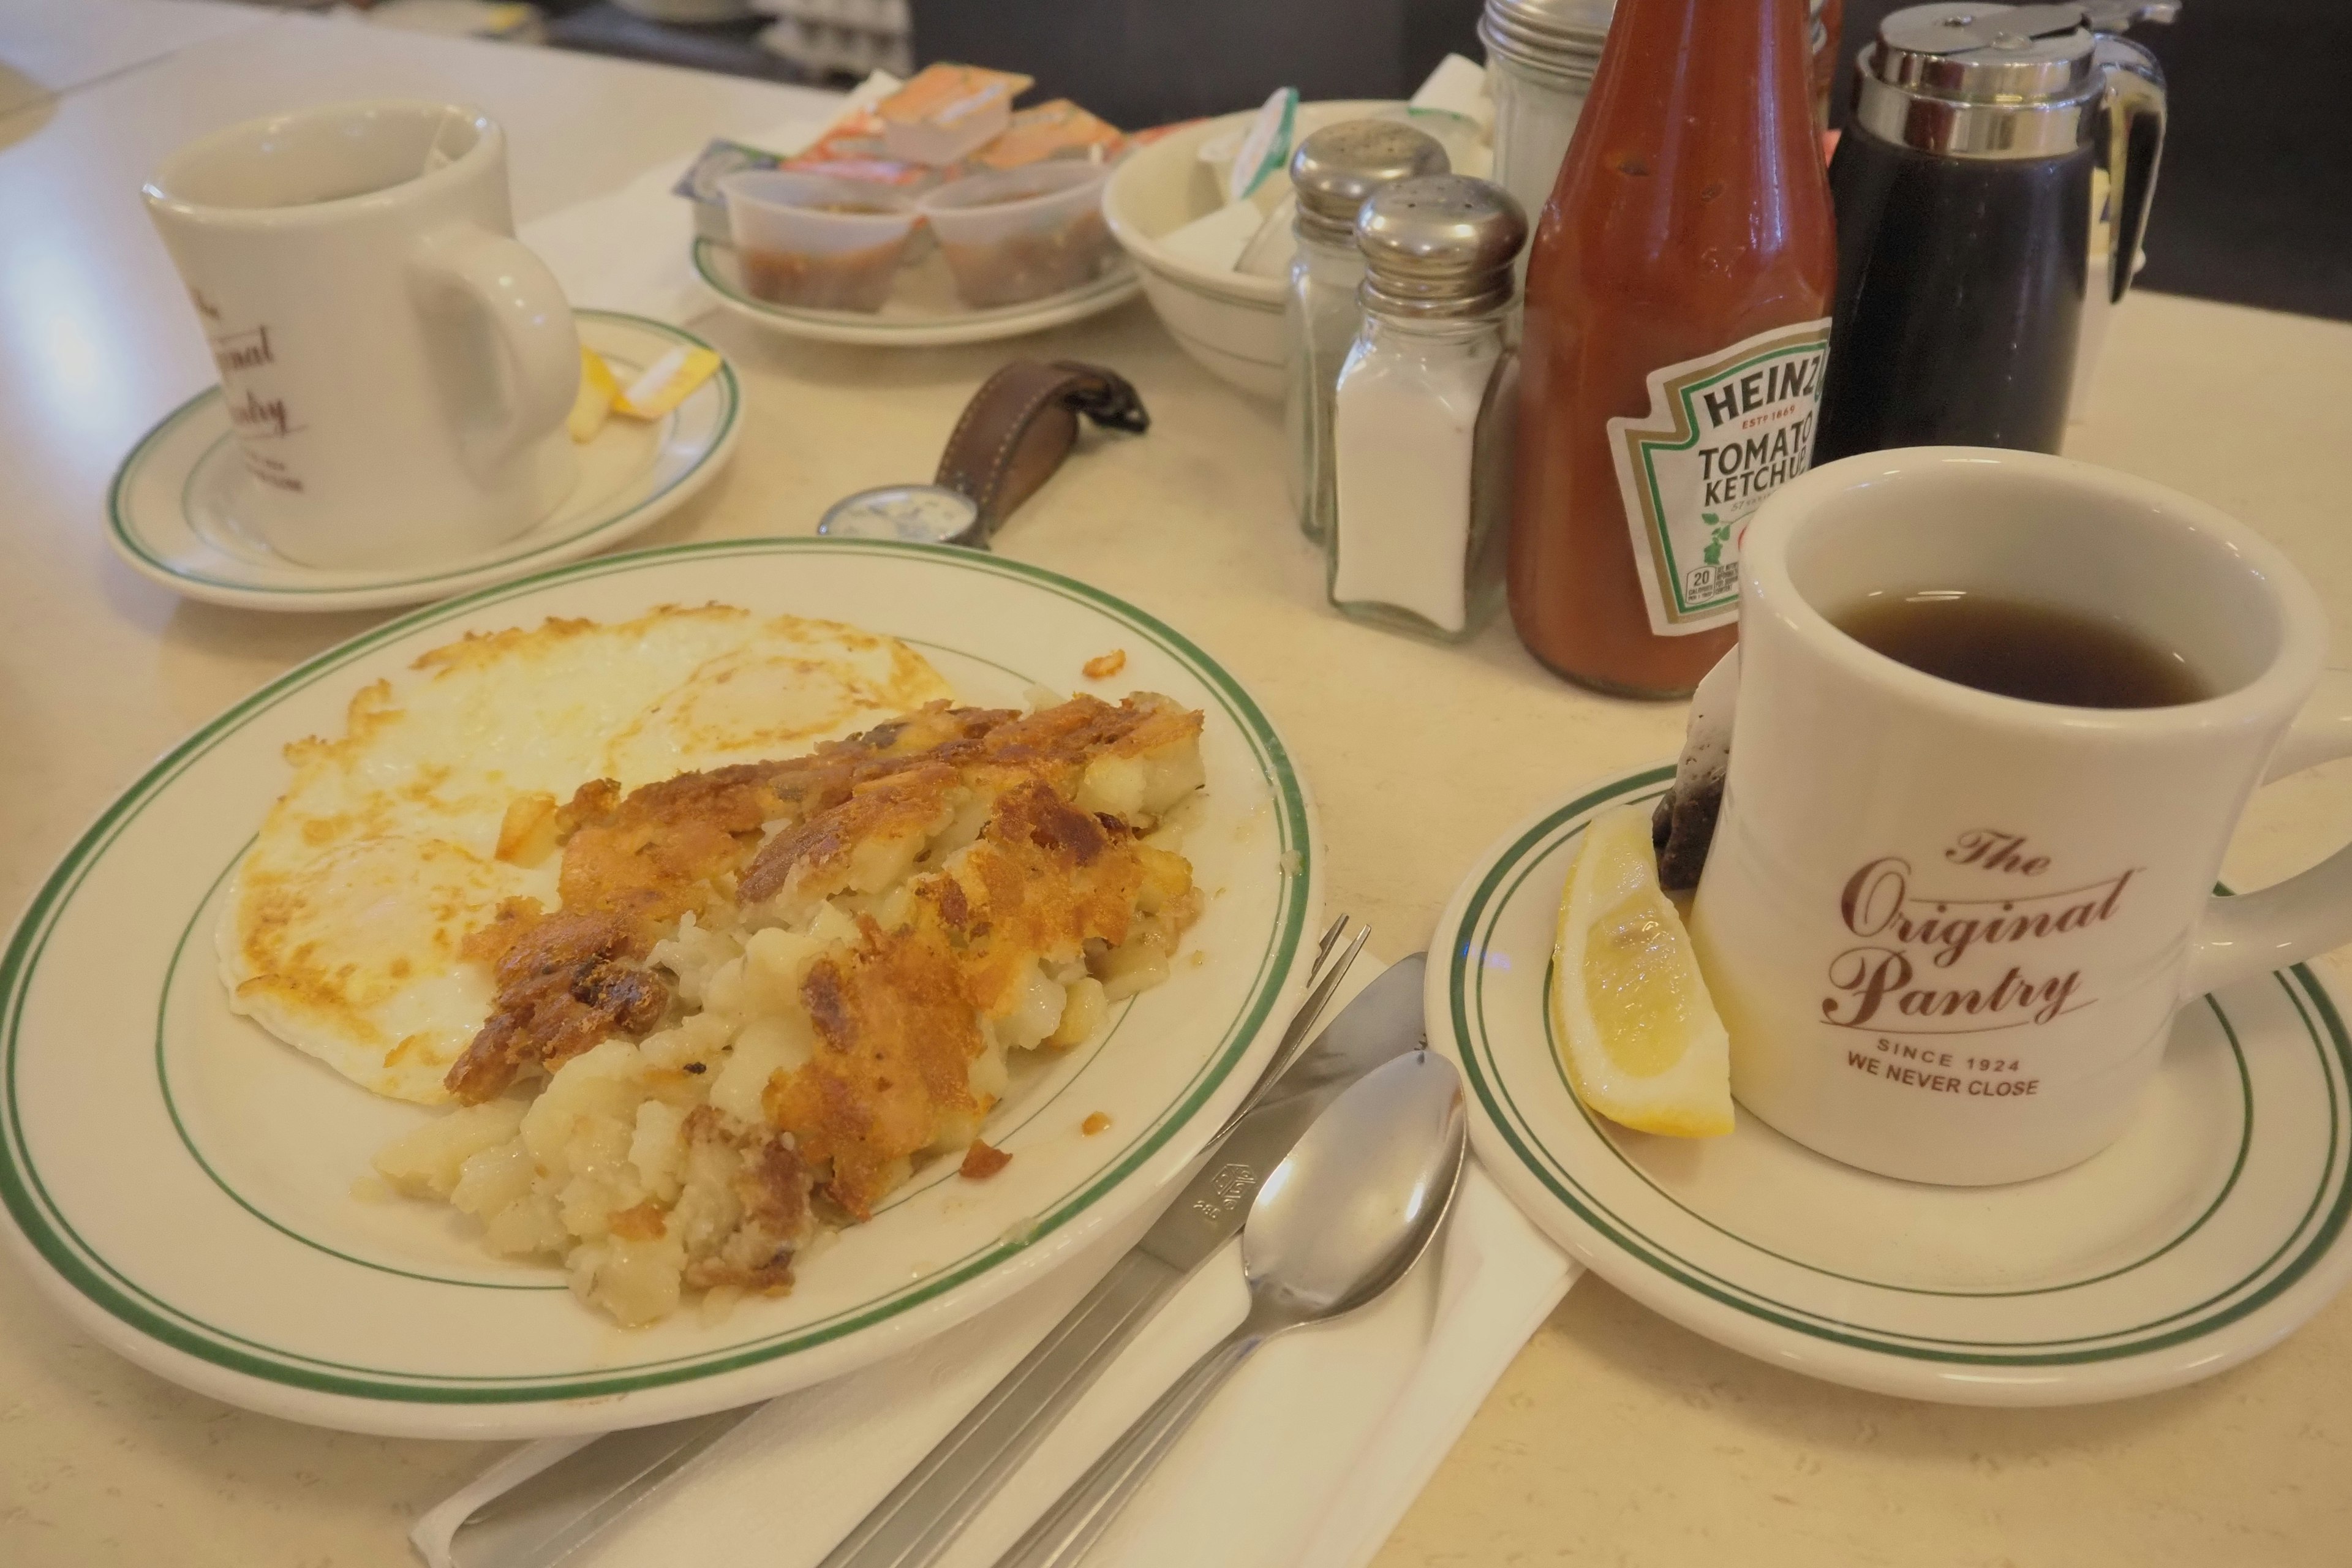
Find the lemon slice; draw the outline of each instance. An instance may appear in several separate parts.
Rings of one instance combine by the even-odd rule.
[[[1684,1137],[1718,1136],[1733,1130],[1727,1037],[1706,989],[1685,924],[1658,886],[1648,811],[1622,806],[1595,818],[1587,826],[1563,896],[1556,939],[1550,1002],[1558,1041],[1570,1082],[1580,1099],[1594,1111],[1636,1131]]]
[[[574,404],[566,422],[572,441],[583,444],[593,439],[607,421],[620,392],[616,379],[602,357],[583,343],[581,347],[582,374]]]

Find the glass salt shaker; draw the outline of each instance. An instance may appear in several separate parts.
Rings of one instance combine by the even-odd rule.
[[[1493,179],[1511,193],[1528,215],[1539,215],[1548,200],[1591,87],[1612,15],[1614,0],[1486,0],[1477,26],[1489,65],[1489,86],[1495,107]]]
[[[1444,174],[1399,180],[1374,192],[1361,208],[1355,233],[1366,267],[1360,331],[1341,370],[1334,401],[1335,513],[1327,545],[1328,598],[1336,609],[1370,624],[1448,642],[1473,636],[1499,602],[1516,416],[1517,367],[1505,333],[1516,290],[1513,266],[1528,233],[1524,210],[1507,190],[1486,181]]]
[[[1444,173],[1451,164],[1436,139],[1395,121],[1363,120],[1327,126],[1304,139],[1291,159],[1290,174],[1297,195],[1297,251],[1291,268],[1285,315],[1289,372],[1285,414],[1291,458],[1290,491],[1305,535],[1318,542],[1328,534],[1332,506],[1331,397],[1340,366],[1357,333],[1358,289],[1365,271],[1352,232],[1357,212],[1371,191],[1398,178]]]

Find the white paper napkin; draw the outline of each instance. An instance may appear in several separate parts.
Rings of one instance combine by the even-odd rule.
[[[1579,1272],[1501,1194],[1473,1161],[1433,1255],[1384,1299],[1339,1322],[1287,1334],[1254,1357],[1209,1408],[1097,1549],[1094,1562],[1172,1568],[1357,1568],[1378,1550],[1501,1373]],[[767,1568],[812,1568],[1062,1317],[1151,1222],[1148,1212],[1034,1289],[893,1360],[770,1402],[576,1556],[566,1568],[667,1568],[679,1562],[754,1560]],[[987,1568],[1128,1424],[1244,1315],[1238,1241],[1205,1265],[1115,1363],[948,1553],[947,1568]],[[412,1538],[431,1568],[448,1568],[447,1542],[459,1522],[486,1502],[581,1447],[586,1438],[528,1444],[418,1521]]]
[[[690,156],[668,160],[605,194],[520,226],[517,236],[550,266],[573,306],[625,310],[682,325],[708,309],[711,301],[694,273],[689,256],[694,208],[672,189],[694,159]],[[788,156],[814,142],[842,113],[872,102],[898,83],[878,72],[841,100],[833,113],[791,120],[742,141],[748,145]]]

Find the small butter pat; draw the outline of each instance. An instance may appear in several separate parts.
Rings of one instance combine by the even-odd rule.
[[[582,373],[574,404],[566,422],[570,436],[577,443],[590,442],[606,423],[620,392],[616,379],[601,357],[583,344],[581,348]]]
[[[1484,129],[1492,126],[1493,103],[1487,92],[1486,68],[1457,54],[1447,54],[1409,100],[1411,110],[1442,111],[1462,116]]]
[[[1275,173],[1289,163],[1299,95],[1294,87],[1278,88],[1264,103],[1241,140],[1226,175],[1228,202],[1240,202],[1252,195]]]
[[[1160,243],[1169,253],[1208,269],[1224,271],[1234,269],[1245,247],[1266,220],[1254,203],[1241,199],[1186,224],[1162,237]]]
[[[1243,275],[1276,279],[1287,278],[1296,252],[1296,226],[1297,206],[1295,193],[1285,193],[1242,250],[1234,268]]]
[[[656,419],[671,412],[693,391],[715,374],[722,363],[719,355],[710,349],[680,345],[666,353],[620,393],[614,404],[620,413],[644,420]]]

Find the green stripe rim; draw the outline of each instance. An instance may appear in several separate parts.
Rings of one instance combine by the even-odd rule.
[[[1956,1342],[1865,1331],[1766,1297],[1707,1271],[1646,1237],[1577,1183],[1563,1162],[1531,1143],[1532,1134],[1495,1062],[1483,1019],[1486,937],[1532,867],[1512,870],[1556,848],[1583,825],[1576,820],[1606,805],[1672,780],[1669,764],[1619,776],[1549,813],[1513,841],[1482,877],[1451,936],[1447,990],[1450,1017],[1465,1075],[1489,1121],[1521,1164],[1577,1218],[1624,1255],[1698,1295],[1784,1330],[1853,1349],[1901,1358],[1957,1364],[2003,1366],[2075,1365],[2141,1355],[2201,1338],[2256,1310],[2292,1286],[2328,1252],[2352,1213],[2352,1182],[2338,1163],[2344,1142],[2346,1080],[2352,1078],[2352,1042],[2330,997],[2306,964],[2274,975],[2313,1042],[2329,1093],[2329,1139],[2318,1189],[2284,1243],[2237,1283],[2203,1301],[2149,1323],[2048,1345],[2085,1345],[2081,1349],[1986,1348],[1981,1342]],[[2129,1342],[2089,1345],[2085,1342],[2146,1332],[2228,1300],[2269,1273],[2260,1288],[2203,1319]],[[2242,1169],[2251,1135],[2251,1090],[2234,1027],[2214,1002],[2249,1098],[2246,1131],[2224,1193]],[[1732,1238],[1779,1260],[1842,1280],[1850,1279]],[[2044,1291],[1991,1292],[1912,1292],[1970,1297],[2041,1294]],[[1473,973],[1481,1020],[1475,1035],[1471,1026]],[[2305,1238],[2300,1253],[2272,1273],[2299,1237]],[[2333,1182],[2336,1199],[2312,1230]],[[1604,1136],[1616,1157],[1658,1191]],[[2081,1279],[2045,1290],[2078,1289],[2095,1281]],[[1558,1063],[1547,1020],[1545,1047]]]
[[[726,445],[742,410],[740,385],[731,362],[721,353],[719,368],[709,384],[719,388],[722,404],[717,426],[698,458],[660,488],[619,513],[585,529],[506,556],[482,560],[420,576],[342,583],[334,585],[268,584],[191,572],[156,553],[132,528],[122,499],[140,465],[181,423],[223,395],[218,386],[207,387],[180,405],[148,432],[122,460],[110,483],[106,506],[108,531],[123,549],[172,579],[251,594],[290,597],[391,593],[506,569],[560,550],[579,550],[592,541],[628,531],[628,524],[702,470]],[[719,352],[702,337],[669,323],[621,311],[574,308],[574,317],[611,321],[653,331],[688,345]],[[190,469],[190,484],[205,458]]]
[[[706,1378],[777,1360],[890,1320],[1011,1260],[1092,1206],[1191,1123],[1241,1060],[1268,1019],[1297,957],[1315,868],[1303,786],[1289,753],[1259,705],[1219,663],[1166,623],[1123,600],[1047,569],[948,545],[801,537],[695,542],[572,563],[437,604],[394,619],[300,664],[227,709],[171,750],[98,816],[40,887],[0,958],[0,1202],[40,1258],[85,1300],[157,1343],[242,1375],[313,1392],[409,1404],[514,1404],[606,1396]],[[995,1238],[894,1294],[763,1341],[715,1352],[609,1369],[597,1374],[464,1378],[342,1365],[253,1342],[179,1311],[118,1271],[78,1236],[47,1193],[28,1156],[16,1087],[24,1005],[48,937],[82,882],[138,815],[190,767],[261,713],[374,649],[407,635],[552,584],[626,574],[656,562],[728,556],[844,555],[916,559],[1003,577],[1099,612],[1152,641],[1205,684],[1243,733],[1277,805],[1278,854],[1297,857],[1281,880],[1275,926],[1243,1009],[1174,1106],[1088,1184],[1054,1206],[1021,1239]]]

